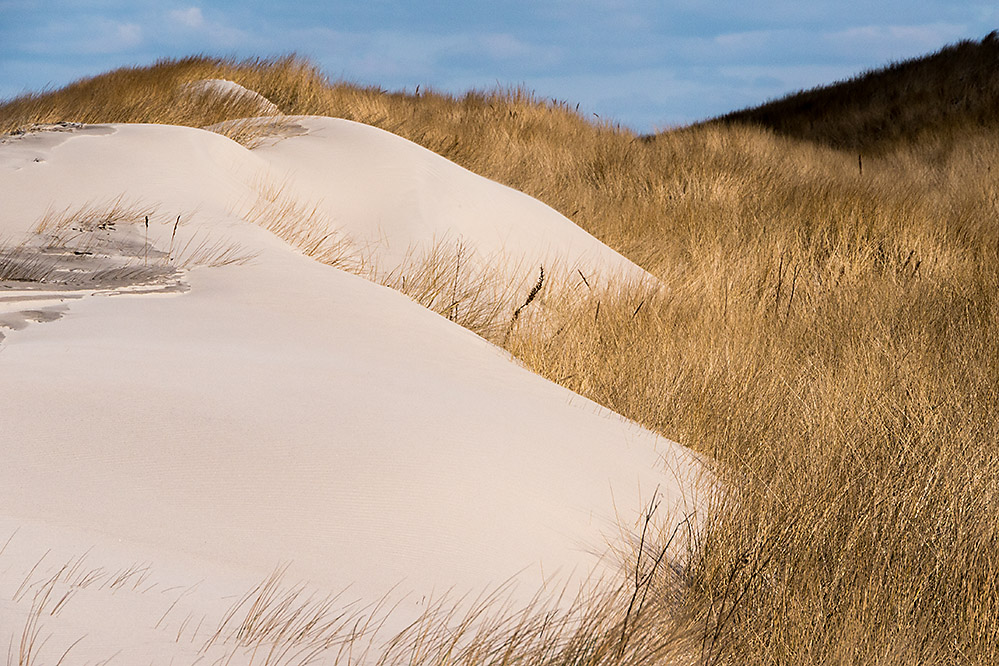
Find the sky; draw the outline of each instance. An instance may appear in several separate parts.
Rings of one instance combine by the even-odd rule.
[[[115,68],[200,53],[241,58],[277,56],[294,52],[313,60],[329,77],[392,90],[414,90],[418,85],[452,93],[521,85],[541,96],[580,105],[579,110],[642,132],[678,126],[763,102],[788,93],[834,82],[895,61],[927,54],[962,39],[980,39],[999,26],[999,3],[973,0],[758,0],[754,2],[683,0],[470,0],[447,2],[432,0],[345,0],[282,2],[275,0],[82,0],[74,1],[0,0],[0,99],[59,86]]]

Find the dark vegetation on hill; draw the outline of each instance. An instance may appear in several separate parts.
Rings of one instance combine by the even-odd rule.
[[[828,93],[841,104],[812,102],[810,112],[774,111],[769,124],[731,117],[646,138],[583,118],[568,105],[514,90],[449,95],[392,93],[329,81],[311,64],[294,58],[241,62],[197,57],[111,72],[64,88],[0,103],[0,132],[33,122],[166,122],[200,127],[248,114],[248,108],[230,100],[190,99],[179,92],[186,81],[228,78],[269,98],[286,113],[329,115],[371,124],[410,139],[478,173],[538,197],[659,277],[665,288],[658,294],[579,290],[561,309],[552,308],[553,326],[518,326],[506,347],[538,373],[708,455],[726,489],[708,515],[691,560],[653,592],[641,625],[650,631],[621,651],[614,646],[624,631],[580,636],[580,652],[517,653],[518,664],[663,664],[655,636],[688,635],[693,664],[999,664],[999,306],[999,182],[990,170],[999,160],[995,115],[996,39],[977,44],[963,43],[931,57],[857,79],[857,93]],[[866,150],[863,173],[857,169],[857,150]],[[440,663],[491,663],[485,658]]]
[[[979,42],[966,40],[946,47],[934,54],[901,62],[862,74],[843,82],[789,95],[756,107],[729,113],[707,123],[720,125],[749,124],[767,128],[781,135],[808,140],[857,153],[882,153],[898,143],[920,141],[929,133],[945,135],[972,129],[999,129],[999,33],[993,31]]]

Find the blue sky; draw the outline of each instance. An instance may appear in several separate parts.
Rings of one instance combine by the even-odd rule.
[[[414,89],[418,84],[452,92],[521,84],[541,95],[580,104],[580,109],[642,131],[678,125],[758,103],[791,91],[825,84],[895,60],[921,55],[963,38],[979,39],[999,26],[999,8],[994,1],[892,0],[767,0],[734,2],[689,0],[466,0],[462,2],[379,0],[281,3],[277,1],[103,0],[68,1],[0,0],[0,99],[59,85],[120,66],[149,64],[159,58],[203,53],[242,57],[278,55],[293,51],[312,58],[329,76],[390,89]]]

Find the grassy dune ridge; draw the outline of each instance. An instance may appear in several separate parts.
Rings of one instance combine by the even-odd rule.
[[[927,134],[955,134],[956,139],[968,128],[997,130],[999,102],[999,31],[994,31],[980,41],[964,40],[925,57],[915,58],[863,73],[843,82],[789,95],[752,108],[732,112],[710,122],[729,124],[751,124],[769,128],[780,134],[820,142],[835,147],[856,152],[880,154],[901,143],[922,142]]]
[[[269,98],[286,114],[326,114],[376,125],[426,146],[463,166],[540,198],[663,280],[668,288],[656,295],[615,290],[579,290],[564,300],[552,293],[546,322],[520,321],[505,345],[534,370],[712,458],[728,490],[717,498],[686,571],[682,602],[654,605],[659,617],[642,626],[689,627],[691,654],[702,663],[775,664],[869,663],[873,664],[996,663],[999,659],[999,380],[999,187],[991,171],[999,152],[999,139],[991,125],[905,116],[906,136],[918,137],[865,158],[860,172],[856,152],[778,135],[751,123],[707,124],[647,137],[583,118],[567,104],[511,89],[453,97],[428,91],[405,95],[329,81],[309,63],[293,58],[240,62],[197,57],[111,73],[0,105],[0,129],[6,131],[35,122],[156,122],[203,126],[246,115],[238,101],[178,98],[180,83],[205,78],[229,78]],[[654,663],[657,654],[633,649],[597,651],[578,663]],[[556,650],[522,663],[564,663],[575,658]]]

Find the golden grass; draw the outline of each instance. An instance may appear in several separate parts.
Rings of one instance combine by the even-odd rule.
[[[247,211],[230,211],[272,232],[308,256],[328,265],[364,275],[369,271],[370,258],[356,247],[352,240],[337,231],[332,221],[322,213],[318,204],[308,204],[289,192],[287,183],[264,180],[256,183],[257,199]]]
[[[724,487],[705,519],[692,557],[683,567],[683,602],[646,615],[645,621],[664,630],[693,618],[701,664],[934,664],[999,662],[999,391],[999,186],[991,171],[999,152],[997,137],[968,126],[920,133],[920,141],[856,163],[858,157],[747,126],[686,128],[648,138],[581,118],[564,103],[537,99],[521,90],[473,92],[459,98],[428,92],[409,96],[329,82],[311,66],[296,59],[248,62],[190,59],[104,75],[57,92],[14,100],[0,107],[3,128],[51,120],[179,122],[200,126],[235,117],[236,110],[203,110],[178,119],[165,101],[178,82],[200,78],[230,78],[274,101],[284,112],[338,116],[382,127],[548,203],[660,278],[666,287],[655,296],[614,288],[587,290],[549,310],[550,321],[513,328],[506,346],[531,368],[649,427],[711,456]],[[533,663],[644,663],[639,656],[572,661],[541,650]],[[604,645],[611,634],[599,621],[574,639],[590,646]],[[484,654],[466,663],[502,663]]]
[[[375,273],[370,277],[381,284],[394,288],[431,310],[493,342],[499,342],[516,306],[518,285],[507,280],[498,269],[500,264],[490,264],[477,255],[475,249],[460,240],[445,239],[434,242],[419,253],[409,257],[401,266],[389,272]]]

